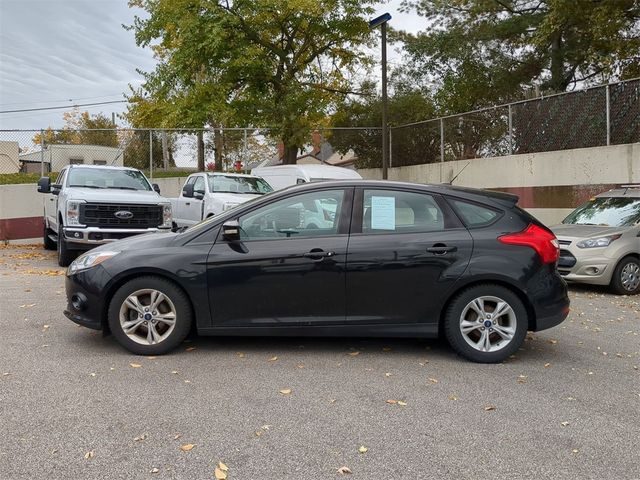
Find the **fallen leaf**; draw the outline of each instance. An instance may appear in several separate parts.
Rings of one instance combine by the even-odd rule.
[[[54,448],[51,452],[52,455],[56,454],[58,451],[57,447],[55,450]]]
[[[144,357],[149,360],[153,360],[157,358],[156,356],[146,356],[148,357]]]
[[[368,450],[368,448],[364,446],[360,446],[358,450],[359,453],[363,454],[367,452]]]
[[[484,410],[487,411],[492,411],[496,410],[496,406],[492,405],[488,405],[484,407]]]
[[[396,403],[400,406],[407,406],[407,403],[403,401],[400,401],[400,400]]]
[[[214,471],[214,475],[216,480],[226,480],[227,478],[227,473],[219,468],[220,467],[216,467]]]
[[[386,372],[385,375],[385,377],[389,377],[393,375],[389,372]]]
[[[3,372],[3,376],[9,376],[12,374],[9,372]]]
[[[95,377],[96,375],[96,373],[93,373],[93,372],[89,374],[91,377]]]
[[[130,363],[130,367],[135,368],[139,368],[143,365],[135,363]]]
[[[146,434],[142,434],[134,438],[134,441],[139,442],[144,441],[147,437],[147,435]]]
[[[565,427],[569,425],[571,423],[567,421],[564,421],[560,423],[561,425],[561,426]]]
[[[181,435],[183,434],[179,433],[174,436],[174,440],[180,439],[183,436]]]
[[[193,449],[196,445],[197,444],[184,444],[179,447],[183,452],[187,452]]]
[[[155,474],[155,473],[159,473],[160,470],[156,467],[155,467],[150,470],[150,473]]]
[[[292,389],[288,388],[287,389],[283,389],[279,390],[279,393],[283,395],[290,395],[292,393]]]
[[[458,397],[454,394],[452,394],[448,396],[449,400],[456,401],[458,400]]]
[[[239,358],[243,358],[245,357],[245,353],[243,352],[236,352],[236,354]]]
[[[196,347],[192,346],[190,346],[185,349],[186,352],[190,352],[196,350]]]
[[[389,404],[396,404],[399,402],[396,400],[388,399],[390,400],[386,400],[386,403]]]
[[[306,367],[302,364],[300,364],[296,366],[298,367],[296,368],[300,369],[304,369]]]
[[[220,461],[218,464],[218,468],[224,472],[226,472],[228,471],[228,467],[222,462]]]
[[[553,344],[554,344],[554,345],[558,343],[559,342],[555,339],[550,339],[549,338],[548,343]]]
[[[344,475],[347,474],[352,474],[352,471],[346,466],[342,466],[344,467],[340,467],[337,471],[337,473]]]
[[[349,352],[348,355],[352,356],[356,356],[360,354],[360,351],[352,351],[354,352]]]
[[[527,381],[527,376],[525,375],[519,375],[517,379],[517,383],[522,384],[526,383]]]
[[[86,452],[83,459],[88,460],[94,457],[95,454],[93,450]]]
[[[576,454],[580,452],[579,451],[578,449],[572,449],[572,453]]]
[[[278,360],[278,356],[274,356],[268,359],[270,360],[267,361],[271,362],[274,362]]]
[[[429,381],[430,382],[434,384],[437,384],[439,381],[435,378],[430,378],[428,379]]]
[[[178,374],[179,372],[175,370],[174,370],[170,373],[174,374]]]
[[[550,367],[551,365],[551,363],[545,363],[544,366],[546,368]]]
[[[42,330],[43,332],[46,331],[50,328],[50,325],[46,324],[44,324]]]

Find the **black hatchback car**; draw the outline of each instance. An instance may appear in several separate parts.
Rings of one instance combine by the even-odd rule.
[[[110,331],[125,348],[137,354],[161,355],[179,346],[194,324],[199,335],[250,335],[432,337],[444,335],[457,353],[474,362],[500,362],[520,347],[528,330],[543,330],[563,322],[570,308],[565,282],[557,272],[558,245],[554,235],[537,220],[516,206],[516,195],[446,186],[358,180],[314,183],[292,187],[249,202],[180,232],[142,235],[95,248],[78,258],[68,269],[66,284],[68,306],[65,315],[82,326]]]

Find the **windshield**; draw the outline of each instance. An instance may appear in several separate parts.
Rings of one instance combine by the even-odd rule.
[[[150,191],[151,187],[145,176],[140,172],[136,170],[122,170],[102,168],[71,168],[68,177],[68,187],[78,187],[102,189],[116,189],[135,190]]]
[[[256,177],[247,177],[220,175],[211,175],[209,178],[209,190],[212,192],[229,193],[250,194],[265,194],[273,191],[270,185],[263,179]]]
[[[593,199],[587,203],[579,207],[563,220],[562,224],[592,225],[596,225],[618,227],[632,226],[640,222],[640,198],[618,197],[601,197]]]

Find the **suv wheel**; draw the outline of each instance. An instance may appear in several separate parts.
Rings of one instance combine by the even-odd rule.
[[[157,355],[166,353],[177,347],[189,333],[193,316],[190,303],[185,293],[170,281],[154,276],[146,276],[129,281],[116,292],[109,305],[108,320],[110,330],[119,343],[134,354],[145,355]]]
[[[67,267],[74,260],[75,256],[75,252],[69,249],[66,242],[64,238],[64,234],[62,225],[60,225],[58,229],[58,239],[57,244],[58,262],[59,266],[63,267]]]
[[[445,315],[444,327],[446,336],[453,349],[463,357],[474,362],[485,363],[495,363],[503,361],[520,348],[525,338],[528,326],[528,315],[522,302],[513,292],[506,288],[498,285],[486,284],[469,288],[458,295],[450,304]]]
[[[56,250],[56,242],[55,242],[49,237],[53,232],[47,226],[46,220],[44,220],[43,225],[43,242],[45,250]]]
[[[624,258],[619,262],[614,271],[611,283],[611,287],[614,292],[621,295],[630,295],[640,293],[640,260],[634,257],[629,256]]]

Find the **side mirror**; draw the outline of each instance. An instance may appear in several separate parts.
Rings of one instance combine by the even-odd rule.
[[[202,200],[204,198],[205,192],[200,190],[194,190],[193,197],[198,200]]]
[[[51,181],[50,177],[42,177],[38,180],[37,185],[37,191],[40,193],[51,193]]]
[[[183,197],[192,198],[193,198],[194,194],[194,185],[192,184],[185,184],[183,188],[182,193]]]
[[[230,220],[225,222],[224,222],[222,226],[222,230],[223,238],[227,241],[231,242],[235,242],[240,241],[240,228],[238,220]]]
[[[152,186],[153,190],[157,193],[160,194],[160,188],[158,184],[157,183],[153,183]]]

